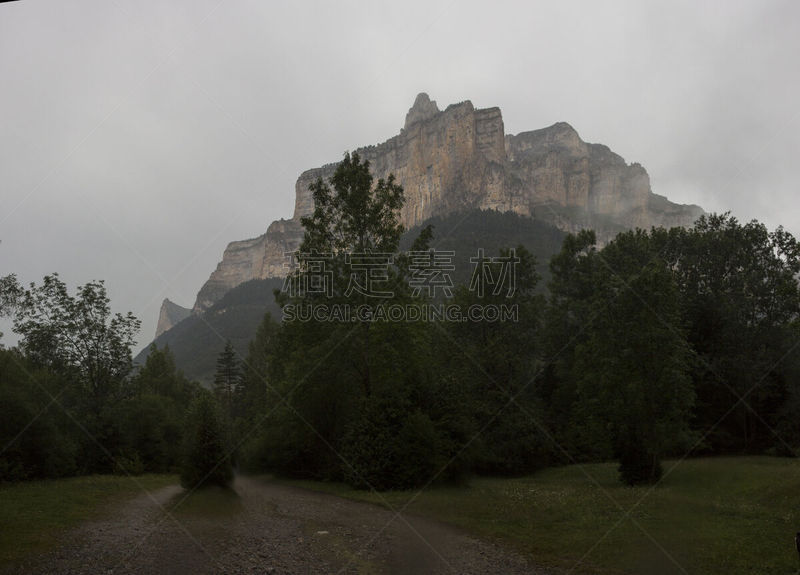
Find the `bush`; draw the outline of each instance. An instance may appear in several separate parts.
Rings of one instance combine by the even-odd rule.
[[[218,408],[212,396],[207,393],[201,393],[194,401],[187,416],[187,423],[185,432],[184,457],[181,472],[181,484],[184,488],[191,489],[202,486],[215,485],[223,487],[229,486],[233,478],[233,472],[230,459],[224,440],[224,429]]]
[[[342,456],[345,461],[343,468],[345,478],[353,486],[360,489],[408,489],[424,485],[433,479],[446,461],[442,455],[440,435],[428,416],[418,410],[409,411],[399,402],[394,402],[386,398],[379,400],[374,398],[366,401],[363,414],[350,429],[343,440]]]
[[[409,488],[422,486],[437,479],[439,473],[447,462],[441,454],[441,440],[438,432],[433,423],[427,415],[419,411],[415,411],[408,416],[396,439],[394,447],[398,465],[395,475],[395,488]]]
[[[120,450],[121,455],[136,453],[145,472],[161,473],[171,472],[179,467],[181,454],[181,421],[183,417],[182,411],[171,398],[157,395],[146,395],[130,400],[119,406],[114,415],[118,426]]]
[[[488,475],[519,475],[531,473],[550,464],[551,454],[547,437],[541,432],[533,418],[538,416],[540,422],[544,418],[534,411],[533,406],[529,406],[524,413],[517,405],[511,405],[489,423],[478,438],[474,462],[474,468],[477,473]]]
[[[57,477],[72,474],[75,470],[75,448],[69,437],[60,431],[56,423],[56,412],[52,409],[42,410],[33,397],[26,397],[25,390],[18,390],[7,388],[0,383],[0,447],[4,448],[0,458],[0,482],[10,482],[36,478]]]

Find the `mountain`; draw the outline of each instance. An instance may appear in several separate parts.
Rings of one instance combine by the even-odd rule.
[[[418,95],[399,133],[382,143],[354,150],[369,163],[376,180],[393,173],[406,194],[400,218],[408,232],[404,238],[406,248],[420,226],[430,221],[437,226],[436,248],[457,251],[457,279],[464,282],[470,252],[482,247],[489,254],[502,247],[524,244],[538,257],[540,275],[547,276],[547,260],[559,249],[564,233],[592,227],[601,245],[623,230],[635,228],[690,226],[704,211],[697,206],[676,204],[652,192],[647,172],[640,164],[629,164],[605,145],[584,142],[574,128],[564,122],[514,135],[506,134],[500,108],[476,109],[470,101],[453,104],[442,110],[424,92]],[[263,236],[229,243],[219,264],[199,291],[189,317],[186,309],[166,300],[162,306],[155,344],[170,344],[178,365],[190,376],[207,382],[226,339],[230,339],[242,354],[267,308],[279,315],[271,290],[279,288],[288,262],[285,254],[298,249],[304,235],[300,220],[313,212],[313,198],[308,186],[335,173],[336,162],[302,172],[295,185],[295,205],[293,217],[272,222]],[[146,355],[147,349],[136,358],[141,362]]]
[[[202,314],[191,314],[168,330],[158,335],[152,343],[161,348],[168,346],[173,354],[177,368],[183,371],[186,376],[208,386],[212,383],[218,356],[229,339],[241,357],[246,357],[249,343],[267,312],[277,319],[281,317],[281,311],[274,299],[274,289],[281,289],[283,279],[248,280],[230,290]],[[149,345],[134,358],[134,364],[143,365],[149,353]]]
[[[628,164],[605,145],[585,143],[569,124],[560,122],[546,128],[506,136],[500,108],[477,109],[468,101],[451,105],[442,111],[425,93],[418,95],[399,134],[380,144],[357,149],[357,153],[369,161],[375,178],[386,178],[391,172],[405,191],[405,203],[401,212],[401,221],[408,230],[426,220],[472,209],[512,212],[552,224],[564,231],[573,232],[583,228],[594,228],[601,244],[623,230],[656,226],[690,226],[704,211],[697,206],[676,204],[652,192],[647,171],[639,164]],[[208,309],[230,289],[247,280],[280,277],[284,274],[285,254],[296,249],[302,239],[301,217],[313,213],[313,201],[309,186],[319,178],[326,179],[333,174],[337,164],[333,163],[303,172],[296,181],[294,216],[290,219],[273,222],[262,237],[229,243],[220,263],[199,292],[193,308],[195,314]]]
[[[252,239],[231,242],[224,251],[223,258],[199,292],[192,311],[198,313],[209,308],[233,287],[250,280],[283,277],[285,273],[284,264],[288,261],[284,255],[297,249],[303,239],[303,230],[298,220],[281,220],[273,222],[262,236]]]

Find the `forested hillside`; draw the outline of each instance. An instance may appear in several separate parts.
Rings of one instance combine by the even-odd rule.
[[[216,358],[229,339],[242,358],[246,354],[249,341],[253,338],[264,313],[269,312],[274,319],[281,319],[281,311],[274,298],[274,290],[283,288],[283,279],[265,279],[246,282],[229,291],[222,299],[201,315],[192,315],[161,335],[154,342],[158,348],[168,345],[174,355],[176,364],[186,375],[207,385],[213,380]],[[536,257],[536,270],[543,277],[549,277],[547,264],[551,256],[559,250],[565,233],[548,224],[507,212],[473,210],[443,218],[433,218],[422,225],[404,233],[400,242],[400,252],[408,251],[421,230],[429,225],[433,228],[432,247],[441,252],[453,251],[453,271],[448,272],[454,283],[465,284],[469,282],[472,266],[469,260],[482,248],[487,256],[497,256],[501,247],[523,245]],[[149,352],[147,347],[134,359],[134,363],[142,363]],[[543,290],[545,284],[540,281],[539,287]]]
[[[275,301],[274,290],[281,289],[283,281],[279,279],[265,279],[246,282],[229,291],[221,300],[201,315],[191,315],[155,339],[153,343],[157,348],[169,347],[175,359],[176,366],[189,377],[207,386],[213,381],[216,358],[228,340],[243,357],[247,352],[248,344],[253,337],[265,313],[269,312],[275,317],[280,317],[280,309]],[[149,346],[134,358],[134,363],[140,365],[144,363],[149,353]]]

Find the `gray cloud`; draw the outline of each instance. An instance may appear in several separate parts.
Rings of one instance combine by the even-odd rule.
[[[478,106],[501,106],[508,132],[514,133],[568,120],[587,141],[600,142],[649,169],[654,190],[675,200],[762,221],[800,234],[800,213],[795,204],[800,143],[800,77],[795,73],[800,10],[795,2],[499,2],[309,3],[184,1],[129,3],[93,0],[67,2],[25,0],[0,7],[0,274],[15,272],[28,283],[56,270],[72,285],[104,277],[117,310],[131,310],[145,322],[139,343],[149,342],[163,296],[188,306],[229,241],[259,235],[272,220],[292,215],[294,180],[302,170],[338,159],[345,150],[384,140],[398,131],[417,91],[427,91],[441,106],[469,98]]]

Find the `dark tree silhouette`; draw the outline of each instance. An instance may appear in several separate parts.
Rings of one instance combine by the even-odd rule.
[[[194,401],[187,418],[187,425],[185,433],[185,448],[184,459],[181,471],[181,485],[188,489],[210,485],[229,486],[233,478],[233,473],[230,458],[227,452],[224,437],[222,421],[214,397],[207,393],[202,393]]]

